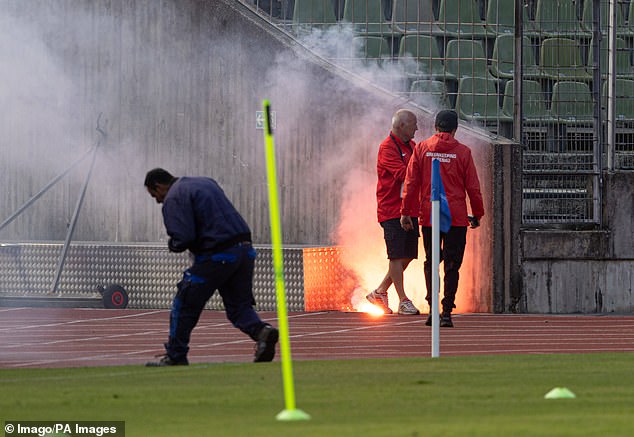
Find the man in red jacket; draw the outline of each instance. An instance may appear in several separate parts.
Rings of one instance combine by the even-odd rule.
[[[392,119],[392,129],[389,135],[381,144],[379,148],[377,163],[378,182],[377,187],[377,212],[378,220],[383,229],[389,263],[388,271],[384,278],[377,288],[366,296],[369,301],[383,309],[385,313],[391,314],[393,310],[389,309],[387,290],[393,284],[399,298],[398,314],[411,315],[420,314],[418,310],[412,303],[405,293],[403,283],[403,272],[412,260],[418,257],[418,228],[405,231],[400,224],[401,195],[408,163],[412,155],[414,144],[413,138],[418,128],[416,115],[408,110],[401,109],[395,113]]]
[[[470,149],[456,140],[454,136],[458,126],[458,118],[455,111],[443,110],[437,114],[435,122],[436,134],[418,144],[409,163],[405,181],[400,223],[405,230],[414,228],[410,216],[419,214],[426,257],[424,267],[427,291],[426,300],[431,305],[431,267],[432,253],[431,212],[431,179],[432,159],[440,160],[440,173],[451,215],[451,229],[446,233],[440,233],[441,245],[440,259],[444,262],[444,296],[442,303],[441,327],[453,327],[451,316],[458,284],[460,267],[463,259],[466,242],[467,226],[478,227],[480,218],[485,214],[478,176],[473,160]],[[471,218],[467,213],[466,195],[468,195],[472,214]],[[425,324],[432,325],[431,314]]]

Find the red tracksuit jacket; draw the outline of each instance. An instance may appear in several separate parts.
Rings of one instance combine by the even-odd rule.
[[[440,160],[440,172],[452,218],[452,226],[468,226],[466,196],[468,194],[472,213],[478,219],[484,215],[484,208],[477,171],[469,148],[459,142],[448,133],[437,133],[416,145],[412,158],[409,163],[404,186],[402,208],[401,213],[406,216],[419,216],[419,223],[423,226],[431,226],[430,218],[431,214],[431,173],[432,159],[436,158]]]
[[[405,144],[390,131],[390,135],[380,144],[377,161],[377,171],[378,179],[376,192],[377,200],[377,213],[378,221],[381,222],[391,219],[400,218],[402,200],[401,195],[407,169],[407,165],[412,155],[415,142],[410,140],[408,144]]]

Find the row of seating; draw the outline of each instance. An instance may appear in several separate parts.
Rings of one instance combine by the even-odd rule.
[[[420,103],[424,102],[429,103],[429,96],[433,97],[437,103],[446,108],[455,108],[462,118],[468,120],[495,121],[495,120],[512,121],[514,96],[514,80],[507,81],[503,92],[499,93],[492,81],[479,77],[464,77],[459,82],[455,104],[444,82],[435,80],[419,80],[412,83],[409,94],[413,101]],[[524,78],[522,82],[522,107],[524,121],[545,123],[556,122],[570,124],[586,124],[593,121],[593,94],[587,82],[563,81],[555,82],[550,95],[544,92],[539,82]],[[616,96],[616,105],[615,122],[634,122],[634,80],[617,79],[615,84]],[[602,87],[603,105],[604,109],[608,91],[608,82],[604,81]],[[502,102],[500,107],[500,97],[502,97]]]
[[[438,6],[434,8],[434,0],[392,0],[391,17],[387,18],[384,5],[381,0],[345,0],[342,19],[338,20],[332,5],[332,0],[294,0],[292,24],[294,31],[299,32],[317,27],[330,26],[340,21],[353,24],[355,32],[367,35],[396,35],[416,33],[455,38],[493,38],[499,34],[514,33],[515,25],[514,0],[487,0],[485,19],[481,18],[480,9],[476,0],[439,0]],[[527,36],[544,38],[559,37],[590,38],[592,30],[592,0],[584,0],[581,18],[577,12],[578,0],[537,0],[533,20],[528,7],[524,8],[524,32]],[[634,38],[634,1],[630,1],[628,9],[628,18],[626,19],[621,8],[616,8],[616,19],[617,33],[623,38]],[[609,3],[604,0],[601,4],[601,23],[607,33],[609,18]]]
[[[550,96],[543,91],[539,82],[526,79],[522,81],[522,104],[524,135],[523,143],[531,150],[548,151],[575,150],[591,151],[593,146],[593,135],[594,109],[592,92],[586,82],[562,81],[554,83]],[[461,119],[479,124],[494,133],[505,135],[509,134],[512,127],[514,112],[514,80],[507,81],[503,93],[497,91],[493,82],[484,78],[461,78],[454,102],[443,81],[423,80],[413,82],[409,95],[413,101],[427,107],[441,107],[447,109],[455,109]],[[617,79],[615,84],[616,92],[616,108],[614,120],[617,131],[621,133],[617,138],[617,149],[632,149],[632,135],[634,128],[634,80]],[[609,82],[605,81],[602,86],[603,106],[602,120],[607,121],[606,106]]]
[[[391,42],[387,39],[379,36],[363,36],[355,37],[352,46],[361,58],[375,62],[380,65],[394,60],[400,64],[405,75],[412,79],[431,79],[447,81],[456,81],[465,76],[504,80],[513,79],[515,70],[514,55],[515,42],[513,34],[499,35],[494,42],[492,58],[488,58],[480,41],[455,39],[448,42],[445,51],[445,57],[441,56],[436,39],[428,35],[405,35],[400,41],[397,56],[393,58]],[[575,40],[567,38],[548,38],[543,40],[539,50],[539,64],[536,59],[528,37],[524,37],[523,48],[523,77],[531,79],[568,80],[591,82],[593,78],[593,49],[591,44],[587,57],[588,63],[583,62],[582,49]],[[616,77],[634,79],[634,68],[630,51],[621,38],[617,39],[616,70]],[[603,39],[601,43],[603,47],[601,63],[604,67],[603,76],[607,75],[607,40]]]
[[[349,23],[355,35],[352,46],[356,51],[351,57],[363,58],[365,64],[374,63],[383,67],[396,65],[408,80],[407,92],[411,99],[426,106],[454,108],[462,119],[481,124],[492,132],[506,135],[513,120],[514,52],[514,0],[486,0],[483,21],[477,0],[392,0],[391,14],[386,14],[381,0],[346,0],[341,21],[329,10],[330,0],[295,0],[293,31],[329,27],[339,22]],[[593,76],[595,67],[592,34],[592,0],[585,0],[580,10],[578,0],[534,0],[534,13],[528,7],[524,9],[525,34],[523,38],[523,91],[522,106],[525,131],[535,130],[540,138],[549,135],[551,143],[564,144],[558,137],[572,135],[570,144],[585,144],[580,149],[591,150],[593,146]],[[634,127],[634,70],[631,47],[634,42],[634,0],[627,5],[630,17],[626,20],[621,9],[617,7],[617,109],[616,120],[630,130]],[[605,79],[607,72],[607,39],[601,39],[601,78]],[[608,1],[601,1],[601,22],[607,31]],[[607,94],[607,85],[603,85],[602,96]]]

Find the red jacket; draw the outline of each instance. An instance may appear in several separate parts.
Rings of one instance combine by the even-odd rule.
[[[377,161],[377,171],[378,179],[376,192],[377,198],[377,213],[378,221],[381,222],[391,219],[400,218],[401,203],[402,201],[401,195],[407,169],[407,165],[412,155],[415,142],[411,140],[406,144],[401,141],[397,136],[390,132],[390,135],[380,144]]]
[[[402,215],[419,216],[419,223],[423,226],[431,226],[430,220],[431,210],[431,175],[432,159],[436,158],[440,160],[440,172],[452,218],[452,226],[468,226],[466,198],[468,193],[472,214],[479,219],[484,215],[484,209],[478,176],[473,160],[470,149],[458,141],[448,133],[437,133],[416,145],[413,156],[409,163],[404,187],[402,209]]]

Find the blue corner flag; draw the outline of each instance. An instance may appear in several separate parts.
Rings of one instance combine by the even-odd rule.
[[[440,219],[439,228],[441,232],[446,233],[450,230],[452,221],[451,215],[440,173],[440,161],[437,159],[432,159],[432,174],[431,197],[431,201],[440,201]]]

